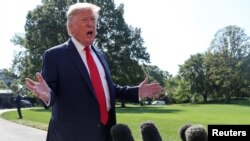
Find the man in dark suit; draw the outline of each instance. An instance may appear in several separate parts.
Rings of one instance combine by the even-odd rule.
[[[20,119],[24,118],[22,117],[21,108],[21,99],[22,99],[19,93],[19,90],[17,93],[16,101],[15,99],[17,111],[18,113],[19,119]]]
[[[160,92],[163,88],[157,83],[152,83],[148,84],[146,79],[138,86],[129,87],[127,86],[119,86],[113,83],[107,62],[103,53],[94,48],[92,44],[96,35],[96,24],[100,8],[98,6],[87,3],[77,3],[71,6],[67,12],[67,27],[68,33],[71,37],[67,42],[49,49],[45,51],[43,58],[42,73],[37,73],[36,75],[39,82],[26,78],[26,87],[33,92],[35,96],[41,100],[46,108],[52,107],[52,113],[47,136],[47,141],[112,141],[110,133],[111,127],[116,124],[115,107],[115,98],[132,102],[139,102],[139,98],[144,97],[151,97]],[[92,75],[93,71],[92,66],[89,62],[90,58],[94,61],[95,67],[99,70]],[[104,98],[98,98],[103,93]],[[95,83],[101,84],[97,88]],[[103,102],[106,106],[101,106]],[[104,115],[102,111],[107,111]]]

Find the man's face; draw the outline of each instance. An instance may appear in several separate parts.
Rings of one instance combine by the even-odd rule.
[[[69,24],[69,29],[73,37],[82,44],[86,46],[88,46],[92,44],[95,38],[96,34],[96,20],[91,10],[83,10],[85,11],[80,11],[80,12],[75,14],[72,18]]]

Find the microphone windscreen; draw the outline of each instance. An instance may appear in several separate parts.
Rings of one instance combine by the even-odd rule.
[[[149,122],[145,122],[140,125],[140,128],[143,141],[162,141],[162,139],[160,135],[158,130],[153,122],[147,121]]]
[[[185,135],[185,131],[193,124],[187,123],[185,124],[179,128],[178,132],[180,137],[182,141],[186,141]]]
[[[122,123],[114,125],[111,129],[111,136],[113,140],[114,141],[134,141],[134,139],[132,135],[131,131],[127,125],[125,124],[120,124]]]
[[[207,131],[206,130],[202,125],[193,125],[189,127],[185,132],[186,141],[207,141],[208,139]]]

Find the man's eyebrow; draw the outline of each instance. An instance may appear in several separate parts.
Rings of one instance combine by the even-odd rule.
[[[81,20],[91,19],[95,19],[95,17],[82,17]]]

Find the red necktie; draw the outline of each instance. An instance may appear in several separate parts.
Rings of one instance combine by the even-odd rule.
[[[86,58],[89,70],[92,83],[92,84],[94,88],[99,105],[99,107],[101,115],[101,120],[102,124],[106,124],[108,120],[108,114],[107,110],[106,101],[104,90],[102,84],[101,78],[97,67],[92,55],[91,55],[90,51],[90,47],[88,46],[85,47],[86,54]]]

